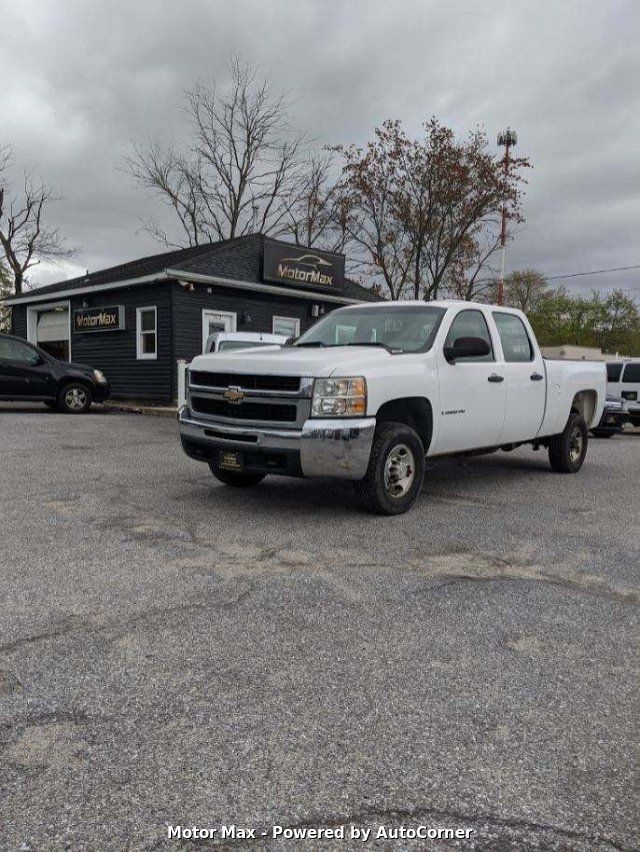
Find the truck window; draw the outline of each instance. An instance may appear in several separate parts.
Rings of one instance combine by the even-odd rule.
[[[607,377],[607,382],[619,382],[620,380],[623,364],[621,363],[606,363]]]
[[[452,346],[458,338],[469,337],[474,337],[483,339],[489,344],[490,350],[490,354],[481,357],[465,358],[458,359],[458,363],[462,363],[467,361],[474,362],[487,362],[494,361],[493,347],[490,335],[486,321],[482,312],[477,310],[462,310],[454,319],[448,333],[444,344],[444,348]]]
[[[498,330],[506,362],[527,362],[533,359],[533,348],[526,329],[522,321],[517,315],[499,312],[493,312],[493,317]]]
[[[636,384],[640,383],[640,363],[627,363],[625,366],[622,378],[622,383],[627,383]]]

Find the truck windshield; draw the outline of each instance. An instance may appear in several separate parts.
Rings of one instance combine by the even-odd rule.
[[[391,304],[387,307],[371,306],[336,310],[321,320],[295,342],[293,346],[316,346],[320,347],[345,346],[382,346],[399,353],[424,352],[431,348],[446,308],[426,305],[395,305]]]
[[[275,344],[264,341],[251,341],[229,340],[220,341],[218,351],[251,348],[268,346],[272,346]]]

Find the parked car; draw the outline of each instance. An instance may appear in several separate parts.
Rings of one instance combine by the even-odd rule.
[[[625,423],[629,421],[628,404],[624,399],[607,394],[604,410],[600,421],[596,427],[590,430],[595,437],[610,438],[615,434],[621,432]]]
[[[352,480],[366,509],[388,515],[406,512],[420,492],[425,472],[425,457],[506,450],[525,444],[547,448],[552,469],[571,474],[581,469],[587,450],[588,430],[600,422],[606,397],[606,371],[603,363],[543,359],[532,328],[521,310],[451,301],[360,304],[332,311],[290,346],[257,354],[251,351],[197,356],[190,365],[186,404],[179,413],[182,445],[188,456],[208,463],[215,477],[228,485],[251,486],[270,473]]]
[[[205,353],[243,349],[258,347],[277,346],[283,346],[290,338],[282,335],[258,332],[217,332],[210,335],[206,342],[205,349]]]
[[[58,360],[21,338],[0,333],[0,400],[41,401],[51,408],[64,413],[77,414],[88,411],[93,401],[100,402],[109,398],[109,383],[101,371],[84,365]]]
[[[640,359],[636,358],[623,361],[611,362],[607,363],[608,389],[609,393],[626,400],[628,406],[629,418],[634,427],[640,426]]]

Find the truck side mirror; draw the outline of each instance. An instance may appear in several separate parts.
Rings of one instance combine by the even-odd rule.
[[[463,358],[478,358],[488,356],[491,352],[491,348],[487,341],[482,338],[476,337],[460,337],[455,340],[452,346],[444,347],[443,352],[447,361],[452,364],[457,360]]]

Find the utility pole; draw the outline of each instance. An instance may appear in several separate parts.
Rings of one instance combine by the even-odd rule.
[[[505,198],[502,207],[502,214],[500,243],[501,249],[500,272],[498,286],[497,303],[501,306],[504,302],[504,279],[507,229],[507,203]],[[510,157],[510,148],[517,144],[517,132],[508,128],[504,131],[499,133],[497,139],[498,146],[506,148],[503,162],[505,178],[508,176]]]

